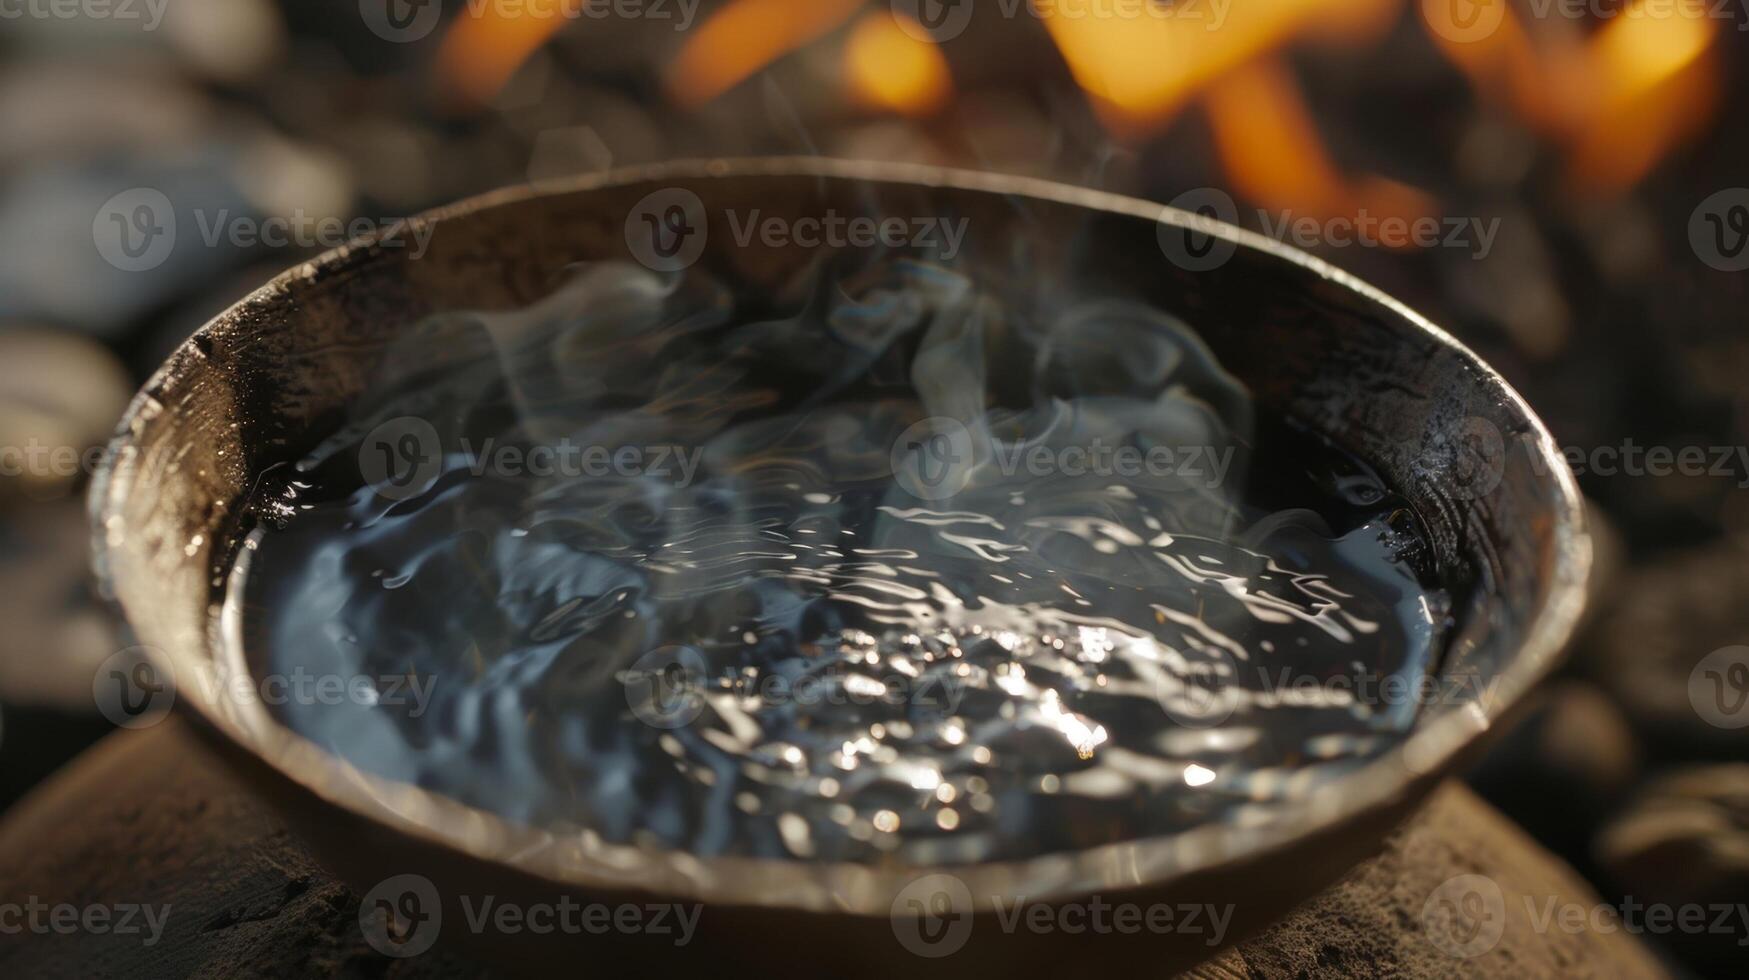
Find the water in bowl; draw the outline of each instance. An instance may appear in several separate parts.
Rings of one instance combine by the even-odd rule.
[[[251,499],[226,604],[256,671],[311,681],[270,707],[286,725],[360,767],[523,822],[599,841],[714,855],[935,864],[1010,859],[1170,833],[1211,821],[1265,820],[1271,806],[1342,777],[1392,747],[1416,721],[1419,683],[1436,668],[1451,602],[1414,511],[1367,467],[1281,419],[1255,419],[1249,396],[1186,324],[1137,303],[1106,297],[1016,298],[940,265],[890,258],[757,296],[699,273],[669,277],[614,263],[593,266],[528,310],[433,317],[387,351],[378,381],[302,461],[267,472]]]

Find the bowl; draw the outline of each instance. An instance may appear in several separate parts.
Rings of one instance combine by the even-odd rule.
[[[1003,924],[1003,904],[1018,899],[1055,908],[1097,901],[1228,909],[1222,943],[1255,931],[1377,850],[1386,835],[1554,667],[1581,611],[1590,556],[1576,484],[1543,424],[1495,372],[1450,336],[1390,297],[1311,256],[1199,214],[1037,179],[894,164],[780,158],[668,163],[493,193],[429,213],[289,270],[214,319],[179,347],[131,403],[90,493],[98,572],[146,650],[145,670],[174,681],[175,703],[275,802],[330,866],[365,893],[364,927],[386,930],[394,953],[416,952],[432,940],[470,944],[509,963],[573,964],[580,952],[629,974],[732,964],[778,974],[974,973],[1144,967],[1155,974],[1212,954],[1211,931],[1184,928],[1086,937]],[[1260,412],[1290,419],[1371,465],[1420,512],[1441,567],[1472,583],[1439,670],[1453,691],[1428,706],[1405,741],[1354,773],[1278,806],[1266,820],[1208,822],[1189,831],[1016,860],[944,868],[715,857],[638,849],[524,825],[360,770],[287,729],[255,700],[228,697],[224,680],[249,669],[249,654],[226,643],[219,610],[239,500],[265,470],[302,457],[370,382],[387,345],[422,317],[448,310],[521,308],[550,291],[580,260],[692,263],[751,286],[779,283],[815,253],[803,242],[740,235],[723,216],[755,212],[789,221],[821,214],[965,218],[964,261],[1025,257],[1040,278],[1140,298],[1196,326],[1225,366],[1250,387]],[[699,910],[695,936],[682,948],[646,933],[539,934],[473,925],[483,894],[502,902],[676,903]]]

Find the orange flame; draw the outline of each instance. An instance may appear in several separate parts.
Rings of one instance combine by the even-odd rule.
[[[1718,28],[1706,9],[1695,4],[1634,0],[1587,39],[1566,32],[1544,31],[1535,39],[1509,7],[1494,32],[1469,42],[1454,41],[1430,31],[1445,55],[1464,72],[1483,96],[1506,105],[1535,128],[1568,147],[1570,176],[1587,192],[1621,192],[1645,176],[1663,156],[1699,128],[1711,115],[1718,87],[1715,68],[1708,53]]]
[[[1583,91],[1585,67],[1583,46],[1578,39],[1564,32],[1535,44],[1511,9],[1504,7],[1498,27],[1471,40],[1457,40],[1434,28],[1426,32],[1447,58],[1463,72],[1482,96],[1512,108],[1519,116],[1539,129],[1550,132],[1560,130],[1569,105],[1577,104],[1587,97]]]
[[[1432,199],[1419,190],[1377,177],[1364,177],[1356,181],[1346,180],[1329,158],[1289,71],[1278,61],[1269,57],[1230,72],[1210,89],[1204,97],[1219,154],[1235,189],[1249,199],[1271,209],[1303,211],[1310,218],[1352,217],[1364,212],[1382,219],[1393,218],[1412,221],[1432,215],[1437,209]]]
[[[444,36],[437,57],[438,80],[446,95],[468,108],[488,105],[524,62],[568,22],[562,16],[535,16],[506,4],[483,4],[478,11],[470,10],[462,15]]]
[[[1571,173],[1581,185],[1594,190],[1621,190],[1639,181],[1670,150],[1698,130],[1711,115],[1717,91],[1716,69],[1708,53],[1719,25],[1704,12],[1688,4],[1674,4],[1675,16],[1637,16],[1647,4],[1642,0],[1598,31],[1591,46],[1592,76],[1597,83],[1589,120],[1572,141]]]
[[[853,95],[870,106],[912,116],[928,115],[941,107],[951,95],[952,87],[947,61],[935,45],[919,38],[923,30],[907,31],[896,19],[904,15],[877,12],[866,15],[857,22],[846,44],[844,63],[847,80]]]
[[[1158,129],[1197,92],[1223,75],[1286,43],[1299,33],[1329,34],[1335,20],[1356,32],[1382,22],[1381,15],[1398,6],[1399,0],[1248,0],[1227,7],[1224,22],[1217,22],[1216,4],[1153,6],[1152,13],[1123,16],[1070,16],[1060,11],[1041,17],[1077,83],[1090,95],[1109,128],[1122,135],[1141,136]],[[1048,0],[1037,0],[1045,11],[1052,9]]]
[[[860,0],[734,0],[698,27],[668,69],[667,85],[672,97],[683,106],[697,106],[716,98],[776,59],[816,39],[847,21],[862,4]]]

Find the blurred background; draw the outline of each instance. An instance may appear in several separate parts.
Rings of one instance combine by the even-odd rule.
[[[96,665],[130,643],[90,585],[82,492],[100,446],[136,386],[203,321],[285,268],[400,217],[486,190],[677,157],[792,153],[925,162],[1041,176],[1198,208],[1317,253],[1393,294],[1472,345],[1530,399],[1579,468],[1604,545],[1592,623],[1567,667],[1470,781],[1594,883],[1605,897],[1677,902],[1749,901],[1749,710],[1723,686],[1717,711],[1700,710],[1691,682],[1721,649],[1749,642],[1749,215],[1749,17],[1744,0],[986,0],[0,0],[0,624],[0,808],[108,730],[90,690]],[[1744,961],[1733,935],[1664,937],[1671,962],[1719,975]],[[1749,695],[1749,676],[1719,675]]]

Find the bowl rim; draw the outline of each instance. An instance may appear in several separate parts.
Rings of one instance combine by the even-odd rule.
[[[1457,355],[1525,424],[1528,448],[1542,458],[1555,491],[1551,537],[1553,556],[1545,597],[1524,623],[1524,639],[1500,672],[1490,698],[1430,718],[1383,755],[1255,825],[1206,824],[1181,832],[1011,860],[970,864],[892,867],[780,858],[709,857],[593,841],[589,832],[565,834],[525,825],[429,791],[364,772],[266,716],[247,725],[212,703],[200,685],[179,686],[176,702],[251,756],[327,804],[405,836],[567,888],[654,893],[678,901],[879,917],[898,914],[893,900],[906,885],[932,874],[948,872],[968,886],[975,912],[990,912],[998,895],[1046,902],[1099,891],[1157,887],[1273,853],[1404,801],[1418,784],[1424,788],[1554,668],[1583,613],[1592,552],[1577,483],[1548,429],[1519,393],[1466,345],[1381,290],[1299,249],[1215,219],[1137,198],[1033,177],[905,163],[811,157],[680,159],[495,190],[429,210],[306,261],[274,277],[196,330],[183,347],[273,302],[382,238],[500,206],[654,181],[755,177],[813,177],[999,194],[1087,208],[1192,229],[1293,263],[1385,309]],[[117,466],[141,421],[161,405],[151,394],[172,378],[177,359],[173,354],[132,399],[91,483],[89,506],[99,553],[129,489]],[[167,650],[140,636],[151,657],[162,660],[172,677],[215,659],[211,651]]]

